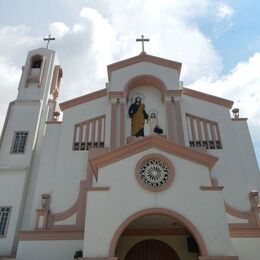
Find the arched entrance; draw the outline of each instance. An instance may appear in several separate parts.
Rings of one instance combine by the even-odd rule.
[[[202,237],[195,226],[187,219],[178,213],[167,209],[156,208],[154,209],[147,209],[136,213],[125,220],[114,235],[110,245],[110,257],[116,256],[118,260],[124,260],[127,254],[134,245],[145,240],[158,240],[170,246],[176,253],[180,259],[186,259],[191,260],[198,259],[198,256],[207,256],[207,251],[205,243]]]
[[[116,256],[118,260],[125,260],[128,253],[136,245],[143,241],[152,240],[158,240],[167,245],[180,257],[175,259],[184,259],[193,260],[198,258],[198,256],[207,256],[207,251],[205,243],[202,237],[195,226],[187,219],[178,213],[167,209],[155,208],[157,209],[147,209],[136,213],[124,221],[118,229],[113,238],[110,245],[110,257]],[[139,244],[144,246],[146,244]],[[142,257],[138,259],[143,259]]]
[[[141,260],[139,259],[146,260],[178,260],[180,259],[174,250],[167,244],[161,241],[153,239],[148,239],[137,243],[128,251],[126,256],[124,260]]]

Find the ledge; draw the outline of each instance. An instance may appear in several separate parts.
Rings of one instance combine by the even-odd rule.
[[[44,123],[49,124],[62,124],[62,121],[47,121]]]
[[[224,186],[200,186],[200,189],[204,191],[222,191],[224,188]]]
[[[49,240],[83,240],[84,238],[84,231],[82,230],[58,230],[60,231],[54,230],[48,230],[40,231],[36,230],[38,231],[24,231],[20,232],[19,239],[21,241],[30,241]]]
[[[247,121],[249,119],[247,118],[233,118],[230,120],[235,121]]]
[[[111,187],[87,187],[87,191],[108,191],[110,188]]]
[[[241,225],[240,227],[238,226],[232,226],[232,224],[229,224],[229,227],[230,237],[235,238],[247,238],[256,237],[260,237],[260,228],[258,227],[246,227]]]

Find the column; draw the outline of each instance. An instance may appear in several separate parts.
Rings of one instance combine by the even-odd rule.
[[[117,118],[116,119],[117,105],[118,99],[113,97],[111,99],[110,97],[111,109],[111,120],[110,137],[110,150],[112,150],[116,148],[116,132]]]
[[[124,97],[122,97],[119,99],[120,103],[120,146],[121,146],[125,145],[126,141],[125,130],[125,118],[126,114],[125,116],[126,102],[126,98]]]
[[[182,118],[181,106],[180,101],[181,97],[179,96],[175,96],[174,99],[175,108],[176,116],[177,127],[178,143],[185,145],[184,138],[184,134]]]
[[[174,123],[173,102],[173,98],[170,96],[165,96],[166,111],[167,119],[168,134],[167,139],[173,142],[174,140]]]

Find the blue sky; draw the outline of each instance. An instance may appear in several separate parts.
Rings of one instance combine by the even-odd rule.
[[[21,67],[24,63],[28,50],[44,46],[43,37],[51,33],[56,37],[56,41],[51,43],[51,47],[57,51],[64,71],[60,101],[66,100],[104,87],[107,80],[106,65],[125,58],[140,54],[140,45],[135,42],[135,38],[143,34],[151,39],[145,50],[150,54],[182,62],[183,66],[181,78],[185,86],[233,100],[240,111],[242,117],[248,117],[248,122],[258,160],[260,163],[260,113],[259,108],[260,96],[259,92],[260,80],[259,70],[260,64],[260,1],[228,0],[132,0],[127,2],[118,0],[42,0],[0,0],[0,68],[1,88],[0,127],[1,129],[8,102],[16,97]]]

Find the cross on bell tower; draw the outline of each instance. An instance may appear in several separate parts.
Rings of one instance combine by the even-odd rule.
[[[52,38],[50,33],[49,36],[45,38],[42,39],[45,41],[47,41],[47,45],[46,48],[48,49],[50,41],[52,40],[56,40],[55,39],[53,36]]]
[[[145,53],[144,48],[144,42],[147,41],[147,42],[151,39],[147,38],[145,40],[144,35],[141,35],[141,39],[136,39],[137,42],[142,42],[142,53]]]

